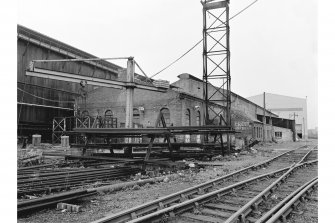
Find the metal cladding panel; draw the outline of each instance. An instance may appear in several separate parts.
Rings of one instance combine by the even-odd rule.
[[[44,59],[68,59],[69,57],[50,48],[45,47],[43,44],[52,44],[53,47],[61,47],[62,50],[69,49],[72,53],[76,52],[69,46],[58,41],[52,39],[41,34],[20,26],[18,26],[17,53],[17,98],[18,106],[17,114],[20,122],[28,122],[32,125],[36,123],[52,124],[52,117],[57,116],[68,116],[68,111],[62,109],[42,107],[40,106],[49,106],[56,107],[73,108],[73,104],[67,101],[73,101],[81,94],[79,84],[56,80],[26,76],[26,71],[30,61]],[[63,70],[69,72],[85,74],[89,76],[95,75],[97,77],[111,79],[115,79],[117,75],[107,70],[104,70],[100,67],[96,67],[90,64],[84,63],[39,63],[38,66],[55,70]],[[37,40],[41,41],[41,45],[19,36],[22,34],[27,35]],[[110,63],[101,62],[101,65],[116,69],[119,66],[114,66]],[[85,56],[89,57],[90,55],[80,50],[79,56]],[[93,86],[87,86],[86,91],[94,90]],[[35,104],[39,106],[30,105]]]

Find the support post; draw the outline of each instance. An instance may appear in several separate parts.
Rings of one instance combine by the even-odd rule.
[[[271,128],[270,135],[271,133],[270,139],[272,142],[274,134],[274,130],[272,120],[272,115],[270,112],[270,115],[269,124]]]
[[[128,128],[132,128],[133,120],[133,104],[134,90],[134,86],[130,83],[134,83],[134,61],[133,57],[129,57],[127,63],[127,83],[129,83],[130,84],[126,86],[126,120],[125,127]]]
[[[263,94],[263,140],[265,143],[266,139],[266,127],[265,129],[266,125],[266,119],[265,112],[266,106],[265,99],[266,101],[265,96],[265,91]]]
[[[229,0],[223,1],[216,1],[216,2],[204,0],[201,2],[203,6],[203,88],[204,110],[204,125],[211,125],[215,119],[225,112],[225,119],[224,121],[227,126],[231,128],[231,88],[230,65],[230,39],[229,16]],[[222,85],[212,92],[210,85],[215,83],[215,85],[219,83]],[[227,134],[228,151],[230,152],[230,135]],[[208,142],[208,135],[204,135],[204,143]],[[210,116],[209,112],[214,115],[210,117]],[[217,109],[219,105],[221,109]]]
[[[208,90],[207,85],[208,87],[207,70],[207,36],[206,32],[207,28],[206,15],[206,10],[207,9],[203,8],[203,56],[203,97],[205,105],[206,106],[201,106],[203,107],[204,121],[204,125],[209,125],[209,118],[208,99]],[[208,134],[205,134],[204,137],[204,143],[208,143],[208,138],[209,140]]]
[[[146,161],[149,160],[150,156],[153,143],[156,136],[154,135],[150,135],[152,136],[148,136],[150,137],[150,141],[148,147],[146,155],[144,160]],[[163,120],[164,118],[162,112],[159,112],[158,116],[155,123],[155,127],[157,128],[159,124],[159,122]],[[165,125],[165,119],[163,124],[162,122],[163,125]]]
[[[127,75],[126,79],[127,81],[127,85],[125,86],[126,90],[126,117],[125,128],[132,128],[133,126],[133,105],[134,89],[135,85],[134,84],[134,70],[135,68],[134,59],[133,57],[129,57],[127,63]],[[130,137],[125,139],[127,143],[131,143],[132,141],[132,137],[131,139]]]

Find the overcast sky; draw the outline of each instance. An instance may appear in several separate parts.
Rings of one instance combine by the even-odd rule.
[[[104,0],[94,1],[78,0],[66,1],[18,0],[18,23],[25,26],[99,57],[134,56],[136,60],[149,76],[153,75],[185,52],[202,38],[202,7],[199,0],[141,0],[116,1]],[[305,1],[301,0],[260,0],[230,22],[231,38],[231,67],[232,91],[244,97],[248,97],[265,92],[303,98],[308,97],[308,128],[317,127],[317,5],[316,0]],[[189,73],[202,79],[202,46],[201,44],[180,61],[156,77],[158,79],[165,79],[173,82],[177,80],[177,75],[184,72]],[[230,14],[233,15],[255,0],[238,0],[230,2]],[[118,65],[126,66],[124,62]]]

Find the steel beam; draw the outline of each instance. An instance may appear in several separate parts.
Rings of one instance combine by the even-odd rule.
[[[216,134],[231,133],[235,133],[235,131],[227,128],[226,126],[193,126],[181,127],[177,128],[173,126],[174,127],[169,127],[163,128],[165,127],[155,128],[74,128],[73,131],[74,133],[93,134],[107,135],[124,136],[157,135],[183,134]]]
[[[153,86],[149,86],[138,84],[134,82],[133,83],[129,83],[121,81],[113,80],[109,80],[105,79],[97,78],[81,75],[69,73],[58,71],[49,70],[40,68],[37,68],[33,66],[30,66],[29,70],[26,71],[26,75],[29,76],[44,78],[49,79],[79,83],[82,81],[86,81],[87,84],[103,87],[107,87],[111,88],[122,89],[125,87],[131,87],[146,90],[153,91],[164,92],[168,91],[166,89],[160,88]]]

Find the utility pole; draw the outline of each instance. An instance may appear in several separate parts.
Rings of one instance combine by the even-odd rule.
[[[266,125],[266,119],[265,112],[266,106],[265,91],[263,94],[263,140],[265,143],[266,139],[266,127],[265,129]]]
[[[271,128],[270,135],[271,133],[270,140],[271,141],[273,141],[274,130],[272,120],[272,113],[270,113],[270,115],[269,124]],[[273,112],[271,110],[268,111]]]
[[[300,115],[297,115],[294,111],[293,116],[294,122],[294,126],[292,126],[292,128],[294,131],[293,130],[294,136],[294,140],[295,142],[297,137],[296,128],[296,121],[295,117],[298,117]],[[289,118],[293,115],[289,114]]]
[[[294,111],[293,116],[294,122],[296,119],[294,118],[300,116],[298,115],[297,115]],[[290,116],[292,116],[291,113]]]
[[[304,122],[304,137],[306,141],[307,144],[307,140],[308,136],[307,137],[308,133],[307,120],[307,95],[306,97],[306,107],[305,105],[306,109],[306,112],[304,108],[304,112],[303,116],[306,117],[306,123],[304,118],[303,120],[304,120],[303,124]],[[306,131],[307,129],[307,133]]]

